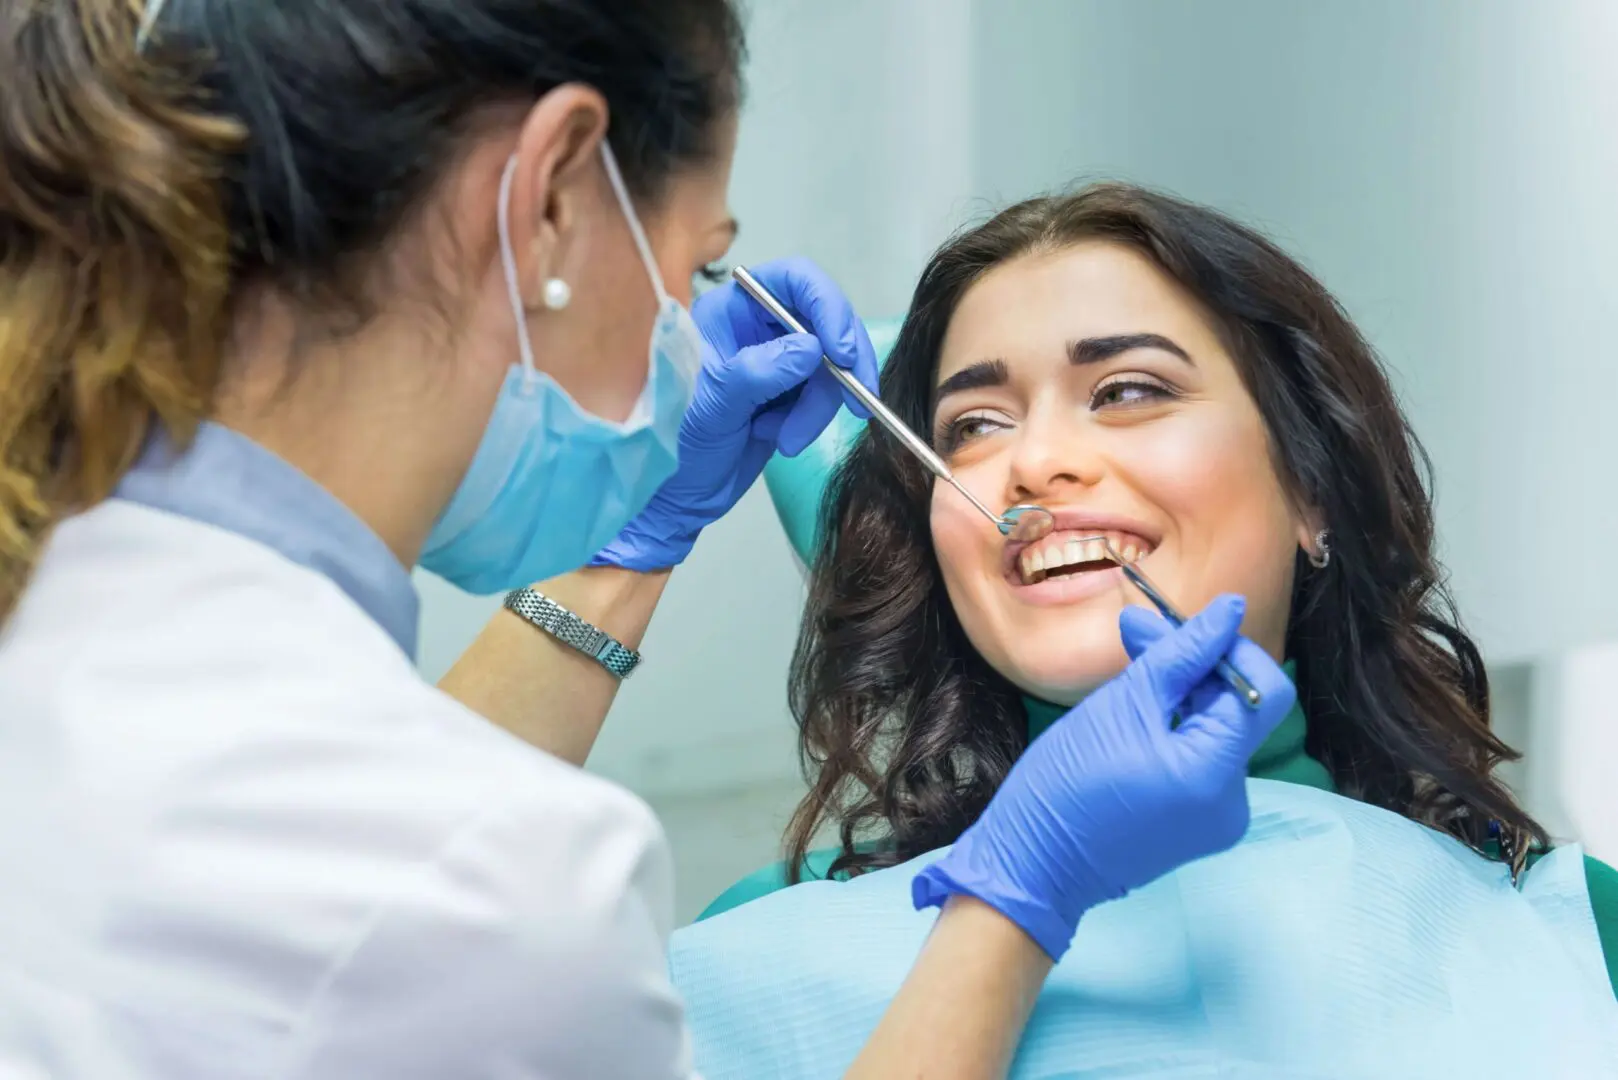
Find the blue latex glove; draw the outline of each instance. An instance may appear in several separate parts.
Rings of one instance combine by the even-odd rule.
[[[1240,597],[1222,596],[1177,630],[1142,608],[1127,608],[1121,619],[1125,640],[1147,645],[1126,671],[1093,693],[1031,744],[980,818],[943,858],[919,872],[912,887],[917,908],[942,904],[951,894],[973,895],[1012,919],[1055,960],[1065,953],[1084,911],[1142,886],[1184,864],[1235,845],[1250,822],[1245,781],[1250,756],[1291,709],[1296,693],[1285,673],[1260,648],[1238,636],[1245,605]],[[1226,654],[1264,696],[1259,710],[1249,709],[1211,672]]]
[[[728,512],[755,481],[773,452],[796,456],[822,433],[844,402],[845,390],[820,362],[823,354],[876,391],[878,364],[866,330],[842,291],[817,267],[805,259],[789,259],[752,268],[754,274],[812,333],[791,335],[732,281],[705,293],[694,305],[693,317],[708,343],[692,402],[681,426],[678,468],[645,509],[591,563],[645,571],[677,566],[689,553],[702,529]],[[867,415],[850,396],[850,407],[863,418]]]

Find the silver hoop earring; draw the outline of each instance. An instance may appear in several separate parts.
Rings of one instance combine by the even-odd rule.
[[[543,293],[544,306],[550,311],[559,311],[564,309],[571,303],[571,289],[567,282],[562,279],[553,277],[548,279],[545,283]]]
[[[1325,569],[1330,565],[1332,554],[1330,543],[1330,530],[1322,529],[1315,537],[1315,543],[1316,551],[1307,553],[1308,559],[1312,567],[1316,569]]]

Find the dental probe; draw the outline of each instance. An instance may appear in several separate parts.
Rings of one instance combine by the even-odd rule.
[[[1081,542],[1099,541],[1108,558],[1119,565],[1125,575],[1157,608],[1166,620],[1177,628],[1187,620],[1163,595],[1138,568],[1124,558],[1105,536],[1090,537]],[[1216,671],[1225,683],[1236,692],[1250,709],[1256,709],[1262,702],[1262,693],[1226,659],[1221,659],[1216,666]]]
[[[838,380],[869,412],[892,435],[938,478],[951,485],[993,524],[1001,534],[1016,542],[1032,542],[1041,539],[1054,529],[1054,518],[1047,509],[1029,504],[1013,506],[1003,515],[996,514],[956,479],[949,467],[938,454],[850,372],[823,356],[823,363]],[[805,327],[743,266],[738,265],[731,271],[738,285],[788,329],[797,333],[807,333]]]

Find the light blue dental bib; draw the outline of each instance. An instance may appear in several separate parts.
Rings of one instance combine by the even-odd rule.
[[[1485,861],[1455,840],[1383,810],[1298,785],[1250,779],[1253,825],[1235,850],[1190,865],[1084,918],[1070,952],[1050,975],[1011,1072],[1014,1080],[1055,1077],[1388,1080],[1399,1078],[1618,1078],[1618,1009],[1604,967],[1578,848],[1562,848],[1538,862],[1515,890],[1503,865]],[[813,882],[774,894],[675,933],[670,964],[694,1033],[698,1067],[707,1080],[841,1077],[911,967],[936,915],[911,910],[910,881],[917,868],[942,852],[844,883]]]

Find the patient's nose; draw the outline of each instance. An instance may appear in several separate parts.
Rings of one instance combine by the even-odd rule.
[[[1106,470],[1092,438],[1086,436],[1079,425],[1049,419],[1042,421],[1030,418],[1017,433],[1017,443],[1013,448],[1006,495],[1009,503],[1037,502],[1056,499],[1069,489],[1091,487],[1099,481]]]

